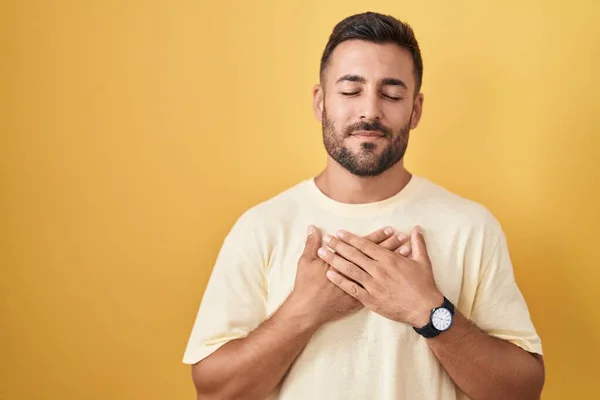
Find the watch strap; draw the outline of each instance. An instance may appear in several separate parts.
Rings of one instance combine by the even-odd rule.
[[[445,308],[449,310],[452,315],[454,315],[455,311],[454,305],[445,297],[444,298],[442,305],[431,310],[429,322],[424,326],[420,328],[413,327],[414,330],[422,336],[426,338],[430,338],[434,337],[438,335],[442,332],[434,327],[431,320],[431,315],[432,317],[434,311],[439,308]]]

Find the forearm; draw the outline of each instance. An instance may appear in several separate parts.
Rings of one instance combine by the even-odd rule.
[[[276,313],[245,338],[232,341],[224,345],[204,360],[193,366],[192,372],[194,381],[199,397],[206,398],[264,399],[269,395],[281,380],[294,360],[305,346],[318,326],[309,316],[303,315],[291,302],[285,302]]]
[[[480,330],[473,323],[456,311],[453,325],[449,330],[431,339],[427,339],[428,345],[457,386],[471,398],[475,400],[482,399],[490,400],[497,399],[539,399],[544,382],[544,369],[542,361],[524,350],[508,342],[488,335]]]

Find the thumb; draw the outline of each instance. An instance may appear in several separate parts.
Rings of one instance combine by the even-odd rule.
[[[411,231],[411,235],[410,237],[411,241],[412,253],[412,258],[416,260],[416,261],[428,263],[430,262],[425,241],[423,235],[421,227],[418,225]]]
[[[314,259],[318,257],[317,252],[321,245],[321,233],[314,225],[310,225],[308,229],[308,234],[306,240],[305,247],[302,256],[308,259]]]

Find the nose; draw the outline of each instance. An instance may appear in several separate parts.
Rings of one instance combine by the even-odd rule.
[[[377,93],[370,93],[365,95],[362,99],[360,113],[360,120],[380,120],[382,117],[380,99]]]

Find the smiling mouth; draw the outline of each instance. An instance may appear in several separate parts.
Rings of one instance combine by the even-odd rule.
[[[380,132],[374,131],[357,131],[353,133],[352,132],[352,136],[368,137],[375,138],[383,137],[384,135],[383,136]]]

